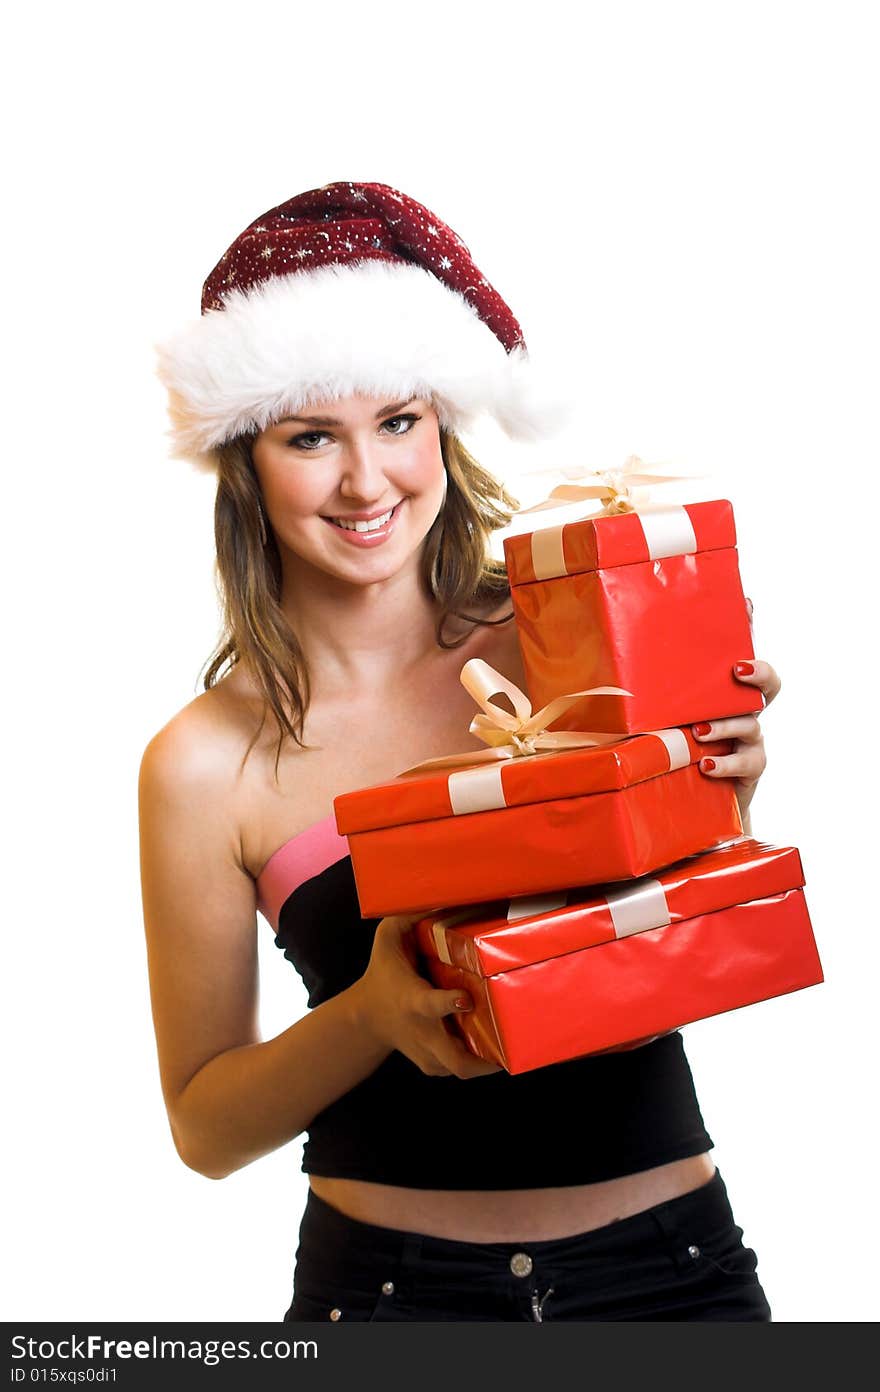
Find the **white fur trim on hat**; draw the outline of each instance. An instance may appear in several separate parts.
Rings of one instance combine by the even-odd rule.
[[[558,430],[565,405],[558,397],[558,383],[539,385],[525,349],[508,351],[465,298],[419,265],[377,259],[322,267],[271,279],[225,297],[223,309],[211,310],[158,347],[158,375],[168,390],[173,453],[207,468],[214,468],[213,450],[236,435],[265,428],[274,419],[309,406],[359,393],[394,401],[420,396],[431,400],[443,429],[458,433],[487,411],[511,439],[535,439]]]

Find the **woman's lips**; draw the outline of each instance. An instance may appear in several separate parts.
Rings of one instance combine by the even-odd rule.
[[[391,511],[391,516],[388,521],[378,528],[368,531],[358,531],[340,526],[329,517],[322,518],[338,537],[352,545],[369,548],[382,544],[392,533],[401,507],[406,500],[402,499]]]

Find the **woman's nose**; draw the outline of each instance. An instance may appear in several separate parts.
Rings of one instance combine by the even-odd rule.
[[[381,461],[372,443],[350,443],[344,450],[339,490],[342,495],[366,501],[379,500],[387,488],[387,483]]]

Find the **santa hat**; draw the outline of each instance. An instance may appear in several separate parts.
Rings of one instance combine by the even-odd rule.
[[[518,323],[507,304],[476,267],[464,242],[426,207],[383,184],[338,182],[298,195],[257,218],[230,246],[203,284],[202,316],[159,347],[159,376],[169,392],[173,452],[209,469],[215,466],[214,450],[228,440],[321,401],[362,393],[395,403],[419,396],[431,399],[442,427],[457,434],[488,412],[511,439],[534,439],[558,429],[566,407],[556,378],[539,384]]]

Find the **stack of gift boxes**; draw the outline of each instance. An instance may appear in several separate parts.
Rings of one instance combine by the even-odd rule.
[[[694,723],[761,710],[761,692],[734,679],[733,663],[753,656],[750,626],[739,574],[732,507],[719,501],[593,517],[506,539],[505,553],[529,698],[486,664],[471,660],[461,677],[483,708],[470,728],[489,748],[429,762],[385,783],[336,798],[337,829],[348,838],[363,917],[423,914],[415,929],[425,973],[440,987],[466,989],[475,1008],[455,1021],[471,1051],[516,1073],[590,1053],[629,1047],[702,1018],[819,983],[823,977],[807,912],[799,853],[744,837],[733,782],[700,773],[700,758],[731,752],[732,743],[695,741]],[[514,715],[492,698],[501,692],[512,701]]]

